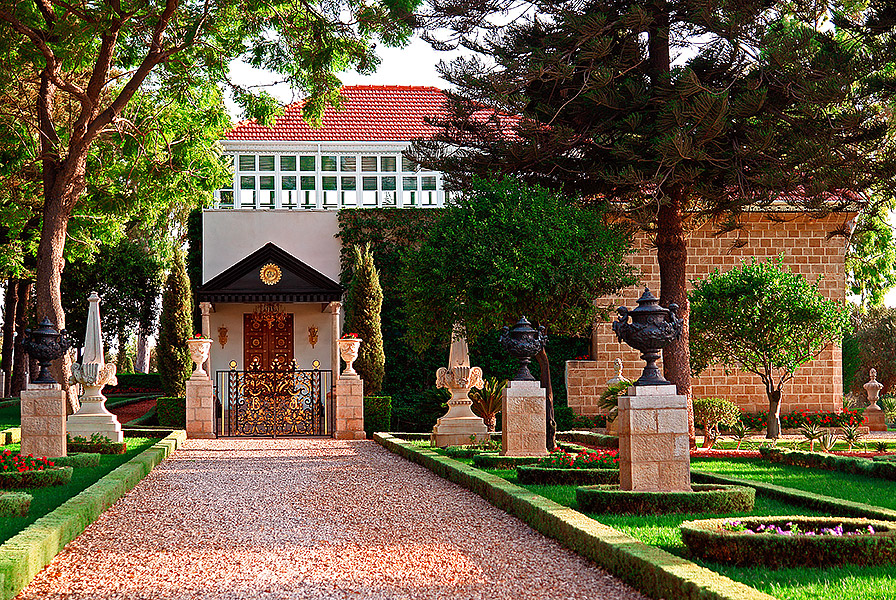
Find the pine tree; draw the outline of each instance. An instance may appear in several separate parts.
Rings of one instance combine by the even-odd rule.
[[[888,132],[887,101],[894,89],[894,8],[891,3],[850,4],[828,3],[680,0],[623,1],[533,0],[526,9],[510,0],[469,5],[465,0],[433,0],[428,31],[450,33],[440,42],[464,46],[489,58],[455,59],[442,73],[453,86],[445,117],[434,122],[441,130],[434,140],[416,143],[409,154],[423,166],[444,172],[455,187],[466,187],[473,177],[512,173],[530,182],[581,193],[637,223],[653,238],[660,274],[660,304],[677,303],[687,324],[687,231],[707,219],[714,219],[721,231],[738,229],[743,212],[767,209],[823,216],[837,210],[860,210],[870,198],[885,204],[896,195],[896,149]],[[679,341],[663,352],[665,375],[685,394],[690,388],[687,327]],[[518,20],[489,19],[512,5]]]
[[[185,381],[190,375],[193,364],[185,341],[192,336],[192,297],[185,267],[183,253],[177,249],[165,286],[162,302],[159,337],[156,351],[158,371],[160,375],[164,395],[168,397],[185,397]]]
[[[381,393],[385,372],[385,358],[381,325],[381,314],[383,294],[379,281],[379,276],[369,244],[363,247],[357,246],[353,248],[355,261],[352,280],[346,298],[346,313],[344,327],[345,332],[357,333],[363,341],[359,349],[359,356],[353,365],[364,382],[365,395],[377,395]]]

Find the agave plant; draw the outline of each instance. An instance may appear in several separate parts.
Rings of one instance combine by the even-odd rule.
[[[471,388],[468,395],[472,402],[472,411],[484,420],[488,431],[491,432],[495,431],[496,425],[496,416],[501,410],[503,391],[507,384],[507,380],[500,380],[496,378],[489,378],[484,381],[482,388]]]
[[[600,408],[607,411],[607,422],[610,423],[618,416],[618,397],[626,391],[631,386],[631,382],[621,381],[608,387],[601,395],[598,404]]]
[[[814,451],[814,445],[815,441],[820,439],[825,433],[814,423],[808,423],[801,426],[800,431],[803,436],[809,441],[810,446],[809,448],[810,452]]]
[[[887,442],[882,441],[878,441],[875,445],[875,451],[878,453],[884,453],[888,451],[888,446]]]
[[[848,450],[851,451],[854,445],[862,439],[863,435],[860,431],[858,425],[850,425],[842,428],[843,438],[848,446]]]
[[[884,412],[886,421],[889,423],[896,422],[896,396],[887,395],[879,399],[881,407]]]
[[[731,428],[731,434],[737,442],[736,450],[740,450],[742,443],[751,433],[751,431],[742,421],[738,420]]]
[[[829,432],[824,434],[818,439],[824,451],[830,453],[833,449],[838,439],[838,436]]]

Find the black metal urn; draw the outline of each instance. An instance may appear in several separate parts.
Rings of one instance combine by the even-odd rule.
[[[36,379],[32,380],[32,383],[57,383],[51,374],[49,369],[52,361],[61,357],[71,347],[71,340],[65,330],[58,332],[48,318],[44,317],[36,329],[25,329],[21,343],[24,349],[31,357],[39,362],[40,370]]]
[[[536,379],[528,369],[528,365],[531,360],[547,343],[547,336],[542,325],[537,330],[533,328],[524,315],[513,328],[504,327],[498,341],[506,351],[520,362],[520,369],[511,379],[516,380],[532,381]]]
[[[640,378],[633,384],[637,386],[656,385],[672,385],[661,374],[656,364],[660,356],[660,350],[677,340],[681,336],[683,321],[676,316],[677,304],[671,303],[668,309],[662,307],[647,287],[637,302],[639,306],[632,310],[622,307],[617,308],[619,319],[613,322],[613,329],[619,341],[624,342],[642,353],[641,358],[647,362]]]

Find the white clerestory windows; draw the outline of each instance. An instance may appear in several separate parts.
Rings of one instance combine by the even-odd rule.
[[[438,172],[422,171],[417,164],[398,153],[351,153],[347,152],[289,153],[234,153],[224,157],[230,160],[234,169],[234,187],[217,191],[217,208],[254,209],[334,209],[360,207],[436,207],[444,204],[441,176]]]

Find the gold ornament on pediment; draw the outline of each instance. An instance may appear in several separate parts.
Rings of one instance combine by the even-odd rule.
[[[267,285],[273,285],[279,282],[282,276],[282,271],[278,265],[271,263],[267,263],[260,269],[260,278],[263,283]]]
[[[253,325],[259,326],[263,323],[272,328],[276,325],[282,328],[286,324],[287,314],[280,303],[264,303],[256,305],[252,317]]]

